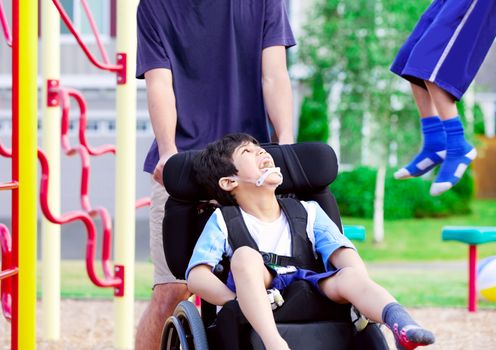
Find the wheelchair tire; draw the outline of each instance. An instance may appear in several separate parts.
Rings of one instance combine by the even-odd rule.
[[[183,301],[179,303],[174,312],[171,327],[174,326],[177,330],[179,336],[179,326],[174,325],[174,317],[179,324],[181,329],[180,330],[185,336],[187,348],[183,346],[185,340],[180,340],[182,350],[188,349],[195,350],[208,350],[208,342],[203,322],[195,305],[188,301]],[[165,339],[169,342],[171,340],[175,340],[174,335],[165,333],[165,327],[164,329],[164,333],[167,337]],[[171,349],[166,347],[165,349]]]
[[[177,317],[171,315],[167,320],[164,326],[161,339],[161,343],[160,350],[189,350],[188,342],[187,338],[186,333],[181,323]]]
[[[383,333],[382,332],[379,325],[374,323],[369,323],[364,330],[356,333],[354,339],[354,350],[388,350],[389,347]]]

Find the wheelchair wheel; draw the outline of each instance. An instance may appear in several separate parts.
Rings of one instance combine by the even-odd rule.
[[[189,350],[187,336],[183,327],[181,323],[177,317],[171,316],[166,321],[162,335],[161,342],[160,350]]]
[[[176,308],[172,317],[169,318],[165,324],[162,336],[161,349],[166,350],[208,350],[208,345],[207,338],[202,320],[195,306],[190,302],[186,301],[182,301]]]
[[[354,350],[388,350],[389,347],[385,338],[378,324],[373,323],[369,323],[364,330],[357,332],[354,338]]]

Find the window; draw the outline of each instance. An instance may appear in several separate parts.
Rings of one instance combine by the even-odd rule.
[[[90,10],[96,25],[102,38],[109,38],[114,31],[113,28],[114,22],[112,13],[115,8],[115,2],[110,0],[85,0]],[[85,36],[89,38],[93,38],[93,33],[85,11],[80,0],[60,0],[61,4],[70,18],[76,29],[80,35]],[[61,26],[61,35],[70,35],[70,31],[62,21]]]
[[[138,133],[139,132],[145,132],[151,127],[150,122],[149,120],[145,119],[137,119],[137,125],[136,125]]]

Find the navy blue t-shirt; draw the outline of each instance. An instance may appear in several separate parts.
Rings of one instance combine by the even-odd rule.
[[[263,102],[261,75],[262,50],[271,46],[294,46],[295,42],[290,26],[284,0],[141,0],[137,11],[138,29],[137,78],[142,79],[146,71],[156,68],[166,68],[172,71],[177,113],[176,144],[179,150],[200,149],[228,133],[243,132],[250,134],[262,142],[269,142],[267,114]],[[159,160],[158,147],[154,141],[146,158],[144,170],[151,173]]]

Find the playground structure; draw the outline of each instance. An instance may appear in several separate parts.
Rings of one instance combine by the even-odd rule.
[[[81,220],[87,232],[86,265],[89,278],[98,287],[114,288],[115,348],[132,348],[134,329],[133,305],[134,301],[134,234],[135,208],[147,205],[148,199],[135,200],[135,136],[136,84],[133,75],[135,63],[135,12],[138,0],[122,0],[117,3],[117,51],[115,64],[110,63],[86,0],[80,0],[95,37],[102,60],[100,61],[91,53],[58,0],[40,2],[42,44],[40,52],[42,64],[41,75],[42,127],[43,151],[37,148],[37,114],[38,0],[13,0],[11,30],[1,0],[0,5],[0,20],[5,40],[12,50],[12,150],[0,143],[0,156],[12,158],[12,181],[0,184],[0,190],[12,190],[12,237],[6,225],[0,225],[0,236],[2,249],[1,298],[4,316],[11,321],[11,349],[34,349],[36,345],[36,217],[37,155],[41,166],[40,203],[42,214],[42,271],[51,271],[42,275],[43,312],[43,338],[56,341],[60,336],[60,225]],[[83,95],[74,89],[62,87],[60,83],[60,35],[59,16],[65,24],[90,62],[99,69],[116,74],[117,136],[116,146],[106,145],[93,148],[86,142],[86,104]],[[102,207],[93,208],[88,195],[91,156],[99,156],[108,153],[116,153],[116,195],[114,265],[110,261],[112,242],[112,228],[110,214]],[[79,155],[81,161],[80,210],[60,214],[60,158],[61,148],[67,156]],[[75,100],[79,108],[79,145],[71,146],[68,139],[70,100]],[[96,242],[95,218],[100,218],[102,225],[102,263],[103,278],[99,277],[94,266]],[[53,122],[61,117],[61,124]]]

